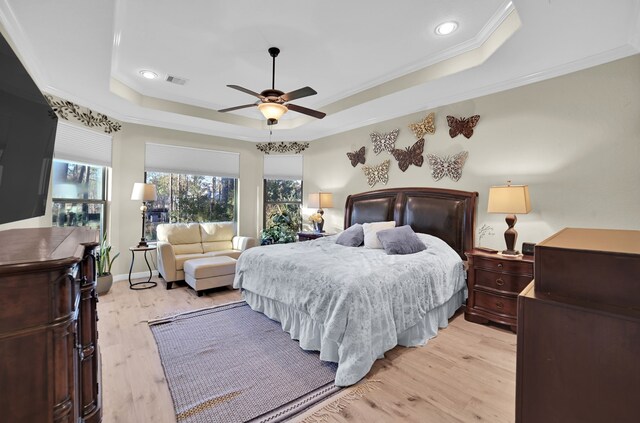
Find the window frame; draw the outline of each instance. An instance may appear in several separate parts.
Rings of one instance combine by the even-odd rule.
[[[298,204],[300,208],[300,212],[302,212],[303,201],[304,197],[304,184],[302,179],[300,179],[300,193],[301,191],[300,201],[267,201],[266,195],[267,189],[267,181],[284,181],[289,179],[275,179],[263,178],[263,207],[262,212],[263,222],[263,229],[267,229],[267,214],[266,216],[267,205],[281,205]],[[303,222],[301,217],[298,227],[298,231],[302,231]]]
[[[185,173],[179,173],[159,171],[150,171],[144,170],[144,179],[145,183],[150,183],[147,178],[149,173],[164,174],[169,175],[170,185],[176,175],[191,176],[195,176],[216,178],[225,179],[234,179],[234,185],[233,204],[234,204],[232,221],[237,225],[239,220],[239,211],[238,207],[239,193],[239,177],[235,177],[212,175],[200,175]],[[171,208],[169,207],[167,211],[168,215],[169,215],[168,222],[158,222],[161,223],[175,223],[171,221]],[[147,233],[145,227],[145,234],[147,235],[147,239],[156,242],[158,237],[152,237]],[[145,221],[149,223],[149,215],[153,209],[149,208],[145,217]],[[148,202],[152,204],[155,202]],[[206,222],[212,221],[210,219]]]
[[[69,163],[76,165],[87,166],[98,168],[102,168],[102,200],[56,197],[52,196],[51,201],[52,213],[53,211],[53,203],[66,203],[74,205],[83,204],[101,204],[103,207],[103,212],[101,217],[100,230],[100,239],[102,239],[107,230],[108,200],[107,202],[108,188],[108,166],[77,162],[72,160],[62,159],[54,159],[54,161]],[[51,187],[52,186],[51,190],[54,191],[54,182],[52,177]],[[53,162],[52,164],[52,173],[53,171]],[[51,217],[53,223],[53,214]]]

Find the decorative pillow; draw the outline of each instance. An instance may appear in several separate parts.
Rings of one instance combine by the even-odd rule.
[[[398,227],[387,229],[377,232],[377,236],[387,254],[413,254],[424,250],[427,248],[424,244],[418,237],[409,225]]]
[[[348,228],[339,235],[336,240],[336,244],[338,244],[349,247],[358,247],[363,244],[364,238],[364,233],[363,228],[361,224],[356,223]]]
[[[382,245],[378,239],[377,232],[383,230],[393,228],[395,227],[395,221],[388,221],[384,222],[363,223],[364,241],[364,247],[366,248],[379,249],[383,249]]]

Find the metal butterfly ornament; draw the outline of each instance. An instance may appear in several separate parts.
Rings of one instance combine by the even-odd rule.
[[[381,151],[386,151],[390,153],[394,150],[396,141],[399,133],[399,129],[396,129],[388,133],[380,134],[376,132],[371,133],[370,136],[371,140],[374,145],[374,152],[377,156]]]
[[[358,163],[365,164],[365,146],[362,146],[359,150],[352,152],[347,152],[346,154],[350,160],[353,167],[356,167]]]
[[[417,141],[414,145],[408,147],[404,150],[400,149],[394,149],[392,153],[393,157],[398,161],[398,165],[401,171],[405,172],[409,166],[412,164],[418,167],[421,167],[424,161],[423,153],[424,149],[425,140],[422,138]]]
[[[474,129],[480,119],[480,115],[475,115],[468,118],[456,118],[452,116],[447,116],[447,121],[450,128],[449,131],[450,137],[453,138],[460,134],[464,135],[468,139],[473,135]]]
[[[462,174],[462,169],[468,156],[468,151],[463,151],[453,156],[447,156],[443,158],[435,155],[436,154],[427,154],[428,162],[432,169],[431,173],[436,182],[446,176],[457,182],[460,178]]]
[[[421,122],[417,123],[413,123],[409,125],[410,128],[413,132],[417,139],[423,138],[425,134],[435,134],[435,113],[431,111]]]
[[[378,182],[383,183],[381,184],[386,185],[388,181],[388,173],[390,164],[390,160],[387,159],[380,164],[371,166],[363,165],[362,169],[367,179],[367,182],[370,187],[372,187]]]

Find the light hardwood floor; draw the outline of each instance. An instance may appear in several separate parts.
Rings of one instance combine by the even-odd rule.
[[[386,354],[385,358],[377,361],[367,377],[375,381],[375,388],[356,400],[335,407],[336,399],[330,399],[304,414],[302,418],[330,409],[334,411],[323,414],[332,422],[476,422],[483,421],[492,423],[513,422],[515,403],[515,366],[516,336],[508,330],[470,323],[459,313],[451,319],[449,327],[443,330],[424,347],[416,348],[397,347]],[[175,422],[174,410],[154,340],[146,322],[149,319],[241,299],[239,292],[223,288],[199,297],[183,284],[167,291],[163,283],[152,289],[137,291],[130,290],[127,282],[116,282],[109,293],[101,297],[98,304],[99,322],[99,342],[102,356],[103,422],[151,422],[156,423]]]

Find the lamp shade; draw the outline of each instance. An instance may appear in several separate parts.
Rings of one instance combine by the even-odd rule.
[[[508,185],[506,186],[494,186],[490,187],[488,199],[488,213],[522,214],[528,214],[531,210],[531,206],[528,185]]]
[[[315,193],[309,194],[308,199],[308,208],[316,208],[320,209],[325,208],[333,208],[333,200],[332,193],[322,192],[318,192],[320,193]]]
[[[134,183],[134,185],[131,196],[131,200],[146,201],[155,201],[157,198],[157,193],[155,184],[138,183]]]
[[[258,108],[263,115],[267,119],[273,119],[278,120],[288,111],[287,107],[281,104],[275,103],[259,103]]]

